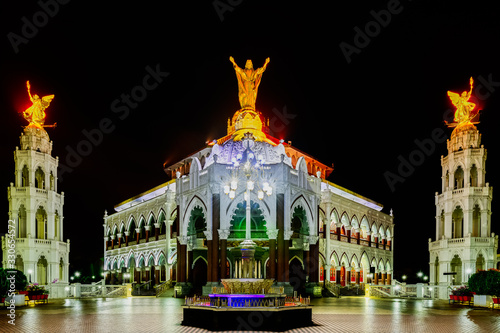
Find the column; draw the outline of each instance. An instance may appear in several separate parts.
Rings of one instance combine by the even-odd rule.
[[[359,285],[360,283],[360,270],[362,270],[358,267],[355,268],[356,273],[355,280],[356,285]]]
[[[336,274],[335,278],[336,284],[340,284],[341,282],[341,267],[337,267],[335,274]]]
[[[154,223],[155,231],[155,241],[159,240],[158,239],[160,227],[160,223],[156,222],[158,223]]]
[[[227,275],[227,239],[230,233],[229,230],[225,229],[220,229],[218,230],[220,242],[220,278],[223,279],[229,278]]]
[[[150,225],[146,225],[148,226],[145,226],[145,242],[147,243],[149,240],[150,229],[151,229]]]
[[[285,256],[284,228],[284,194],[280,193],[276,195],[277,199],[277,206],[276,223],[278,231],[277,246],[277,256],[278,254],[277,263],[277,282],[285,282],[285,265],[288,271],[288,261],[286,261]],[[288,249],[288,246],[285,247]]]
[[[319,244],[318,239],[319,241],[319,236],[309,236],[309,243],[310,241],[309,248],[309,282],[318,283],[319,281]]]
[[[331,282],[330,281],[330,269],[331,265],[330,258],[331,247],[330,230],[330,216],[331,206],[329,202],[327,202],[325,208],[326,212],[325,210],[326,219],[324,224],[325,236],[325,256],[326,260],[325,264],[325,278],[324,276],[325,281]]]
[[[124,231],[125,237],[125,244],[126,248],[128,246],[129,238],[129,233],[127,230],[125,233]]]
[[[266,231],[269,239],[269,270],[268,274],[269,278],[277,280],[276,279],[276,239],[278,236],[278,229],[270,229]]]
[[[212,273],[211,280],[207,281],[217,282],[220,280],[218,279],[219,273],[219,235],[218,230],[220,226],[220,198],[219,194],[213,194],[212,197],[212,247],[213,245],[212,252]],[[225,266],[225,262],[221,263],[221,267]]]
[[[193,283],[193,262],[194,258],[193,257],[193,248],[192,244],[193,244],[193,240],[189,240],[191,241],[188,241],[187,250],[187,282]],[[194,237],[196,236],[192,236],[190,237]],[[196,241],[196,237],[195,239],[194,241]]]
[[[349,266],[350,267],[346,267],[346,286],[350,285],[351,283],[351,267]]]
[[[118,233],[117,235],[118,239],[118,248],[122,247],[121,246],[121,242],[123,235],[122,233]]]

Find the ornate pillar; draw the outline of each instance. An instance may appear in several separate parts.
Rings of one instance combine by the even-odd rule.
[[[284,282],[288,283],[289,281],[289,260],[290,262],[289,255],[289,248],[290,238],[293,234],[293,230],[286,230],[284,233]]]
[[[194,261],[193,252],[194,246],[196,242],[196,235],[191,235],[193,236],[188,236],[187,245],[186,252],[187,250],[187,277],[186,282],[193,283],[193,259]]]
[[[316,283],[320,282],[319,281],[319,246],[318,239],[319,241],[319,236],[309,236],[309,272],[308,270],[309,276],[309,282]]]
[[[127,231],[124,232],[125,236],[125,244],[126,248],[128,246],[129,236],[129,232]]]
[[[180,283],[186,282],[186,261],[187,237],[185,236],[179,236],[181,237],[177,237],[178,242],[177,243],[178,248],[177,255],[178,253],[177,262],[177,282],[182,282]]]
[[[284,224],[284,193],[280,193],[276,195],[277,204],[276,225],[278,230],[277,245],[277,256],[278,254],[277,263],[277,282],[285,282],[285,265],[288,271],[288,262],[285,258]],[[288,249],[288,246],[285,247]]]
[[[140,228],[136,228],[135,231],[136,229],[136,244],[139,244],[140,234]]]
[[[276,239],[278,236],[279,230],[277,229],[270,229],[266,231],[269,239],[269,273],[268,271],[269,278],[277,280],[276,279]]]
[[[145,228],[145,238],[146,244],[149,240],[149,236],[151,227],[150,225],[146,225]]]
[[[160,223],[156,222],[158,223],[154,223],[155,231],[155,241],[159,240],[158,239],[160,227]]]
[[[208,231],[204,231],[207,241],[207,283],[212,281],[212,271],[213,265],[212,266],[213,256],[212,252],[213,250],[212,230],[206,230]]]
[[[117,235],[118,241],[118,248],[122,247],[121,246],[121,242],[123,235],[122,233],[118,233]]]
[[[223,279],[229,278],[227,275],[227,238],[229,237],[230,231],[227,229],[218,229],[219,236],[220,240],[220,278]]]
[[[356,267],[355,269],[356,273],[355,280],[355,282],[358,286],[360,283],[360,269],[361,271],[360,267]]]
[[[219,235],[218,230],[220,226],[220,197],[218,193],[214,193],[212,196],[212,247],[213,245],[212,252],[212,275],[210,280],[207,281],[217,282],[220,280],[218,279],[219,273]],[[222,267],[222,261],[221,264]],[[225,267],[225,261],[224,264]]]

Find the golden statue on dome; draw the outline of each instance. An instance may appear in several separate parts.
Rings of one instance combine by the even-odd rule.
[[[51,125],[44,125],[46,115],[45,110],[53,99],[55,95],[48,95],[41,98],[36,94],[32,96],[30,90],[31,87],[29,81],[27,81],[27,88],[29,97],[33,105],[31,106],[23,112],[23,116],[29,123],[27,127],[35,127],[41,129],[44,127],[55,127],[57,124]]]
[[[270,57],[266,59],[264,64],[261,68],[255,69],[253,67],[252,60],[247,60],[246,64],[244,69],[240,68],[235,62],[232,56],[229,59],[232,63],[235,70],[238,82],[238,94],[240,105],[242,109],[251,109],[255,110],[255,106],[258,88],[262,77],[263,72],[265,71],[267,66],[270,61]]]
[[[447,93],[449,97],[456,109],[454,116],[454,122],[450,123],[446,122],[449,127],[458,127],[467,124],[475,124],[479,123],[477,118],[479,110],[474,108],[476,108],[476,104],[469,101],[472,96],[473,83],[473,79],[471,76],[470,81],[470,88],[469,92],[465,91],[461,94],[449,91]]]

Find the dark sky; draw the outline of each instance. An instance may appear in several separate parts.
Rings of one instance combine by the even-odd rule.
[[[440,156],[446,153],[446,143],[440,143],[406,176],[391,189],[385,177],[388,171],[397,174],[401,157],[407,159],[419,148],[414,140],[429,141],[435,129],[452,134],[442,123],[451,105],[445,91],[467,91],[471,75],[481,89],[482,122],[479,126],[488,154],[487,179],[493,186],[500,182],[494,170],[498,170],[500,152],[494,138],[500,97],[499,39],[500,22],[496,8],[475,2],[463,7],[452,1],[345,1],[332,4],[282,1],[222,1],[195,1],[119,2],[115,5],[73,1],[64,4],[48,1],[45,9],[35,1],[10,2],[3,7],[0,16],[1,36],[0,106],[3,129],[0,133],[1,183],[4,189],[14,180],[13,152],[26,121],[17,115],[29,104],[24,82],[30,80],[33,94],[56,94],[47,112],[47,124],[57,122],[57,129],[46,129],[54,143],[53,155],[73,170],[60,175],[59,189],[65,192],[64,222],[65,238],[71,238],[71,268],[103,255],[102,217],[105,209],[111,212],[115,204],[168,180],[162,168],[164,161],[175,162],[203,146],[205,142],[225,135],[227,119],[239,108],[236,80],[229,55],[243,68],[246,59],[252,59],[256,68],[262,66],[266,57],[272,59],[260,84],[257,108],[275,121],[275,134],[327,164],[335,163],[335,169],[329,180],[383,204],[385,212],[395,209],[395,270],[428,270],[428,237],[435,237],[435,217],[434,194],[441,186]],[[72,158],[68,151],[80,149],[86,133],[95,133],[104,121],[108,130],[79,161]],[[153,70],[159,73],[157,79],[145,82],[150,89],[143,96],[144,77]],[[8,213],[8,202],[5,190],[2,209]],[[140,102],[125,101],[133,92]],[[494,214],[492,231],[500,233]],[[0,232],[6,232],[6,222]]]

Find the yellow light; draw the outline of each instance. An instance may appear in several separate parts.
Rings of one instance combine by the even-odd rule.
[[[229,197],[230,199],[234,199],[235,197],[235,191],[233,190],[232,189],[229,193]]]
[[[264,197],[264,192],[262,191],[258,191],[258,199],[262,200]]]
[[[224,188],[224,193],[227,195],[230,191],[230,186],[229,185],[225,185]]]
[[[254,182],[252,181],[248,181],[247,183],[247,187],[249,190],[253,190],[254,188]]]
[[[237,188],[237,182],[238,181],[234,180],[233,181],[232,180],[230,184],[231,186],[231,190],[236,190]]]

